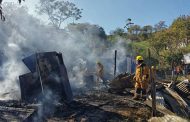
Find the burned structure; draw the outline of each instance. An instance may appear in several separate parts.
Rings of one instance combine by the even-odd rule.
[[[114,92],[112,93],[117,92],[122,92],[127,88],[133,88],[134,86],[133,78],[135,74],[125,73],[121,74],[120,74],[112,80],[111,80],[109,84],[109,88],[108,91],[110,92]]]
[[[22,100],[28,102],[32,102],[39,101],[43,95],[45,95],[48,91],[52,92],[53,96],[62,101],[71,102],[73,98],[72,92],[69,81],[66,68],[64,64],[63,58],[61,53],[53,52],[45,52],[43,53],[37,53],[23,59],[24,64],[26,65],[31,72],[23,75],[19,76],[21,91],[21,96]]]

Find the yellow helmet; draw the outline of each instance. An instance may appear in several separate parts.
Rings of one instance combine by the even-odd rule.
[[[143,57],[141,56],[137,56],[136,58],[137,62],[139,60],[143,60]]]

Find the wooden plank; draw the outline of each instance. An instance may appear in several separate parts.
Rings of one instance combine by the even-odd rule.
[[[164,114],[175,115],[175,113],[174,113],[165,107],[159,104],[156,104],[156,110]],[[146,102],[145,100],[145,104],[151,107],[152,107],[152,103],[151,100],[147,100]]]
[[[116,75],[116,71],[117,65],[116,67],[117,63],[117,50],[115,50],[115,54],[114,63],[114,78]]]
[[[149,63],[149,76],[150,74],[149,78],[150,76],[151,87],[151,91],[152,105],[152,115],[153,117],[156,116],[156,90],[155,81],[153,77],[153,72],[152,72],[154,69],[153,70],[150,61],[151,63],[151,56],[150,49],[148,49],[148,53]]]

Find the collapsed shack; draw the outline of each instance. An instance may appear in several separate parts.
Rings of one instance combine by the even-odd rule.
[[[21,95],[21,99],[26,102],[39,102],[43,96],[49,94],[47,93],[52,92],[54,97],[58,100],[60,100],[70,102],[72,101],[73,97],[68,77],[66,68],[63,61],[62,55],[61,53],[53,52],[46,52],[44,53],[37,53],[23,59],[24,64],[26,65],[31,72],[23,75],[19,76],[20,81]]]

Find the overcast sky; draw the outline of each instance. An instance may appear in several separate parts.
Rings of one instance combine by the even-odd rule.
[[[131,18],[134,23],[138,24],[143,26],[148,24],[153,25],[157,23],[161,20],[167,21],[166,22],[166,24],[170,25],[173,20],[177,17],[181,15],[190,15],[190,0],[69,0],[75,3],[78,7],[83,9],[82,18],[79,22],[88,22],[93,24],[97,24],[103,27],[106,31],[108,33],[118,27],[124,27],[125,22],[127,18]],[[27,5],[29,8],[29,12],[33,14],[35,14],[35,4],[39,1],[37,0],[26,0],[26,2],[23,2],[23,5]],[[15,0],[4,0],[4,2],[9,1],[17,1]]]

